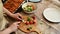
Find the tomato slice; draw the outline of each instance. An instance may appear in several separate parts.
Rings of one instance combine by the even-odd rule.
[[[36,20],[33,20],[33,24],[37,23],[36,22]]]
[[[33,21],[32,20],[28,23],[33,24]]]
[[[24,24],[29,25],[29,21],[25,21],[27,22]]]
[[[32,16],[33,20],[35,20],[37,18],[34,16]]]

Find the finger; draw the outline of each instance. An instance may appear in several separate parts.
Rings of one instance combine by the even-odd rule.
[[[17,17],[14,19],[19,20],[21,20]]]
[[[16,26],[19,27],[19,25]]]
[[[25,33],[27,34],[31,33],[29,32]]]
[[[20,24],[20,20],[19,22],[16,23],[19,24]]]
[[[18,24],[17,27],[19,26]]]
[[[16,25],[20,24],[20,20],[19,22],[15,22]]]
[[[21,14],[17,13],[20,18],[23,18]]]
[[[21,18],[17,17],[17,18],[19,21],[22,20]]]

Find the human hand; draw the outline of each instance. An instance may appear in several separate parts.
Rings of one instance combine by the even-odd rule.
[[[3,31],[1,31],[1,34],[9,34],[16,31],[17,30],[19,25],[17,25],[21,22],[17,22],[13,23],[10,27],[7,28]]]
[[[22,15],[18,13],[14,13],[16,14],[12,14],[11,17],[17,20],[21,20],[22,19]]]
[[[8,29],[10,29],[10,32],[13,32],[17,30],[19,25],[17,25],[21,22],[16,22],[12,24]]]

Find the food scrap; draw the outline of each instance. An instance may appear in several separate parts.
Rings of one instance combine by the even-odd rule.
[[[27,12],[29,12],[34,10],[34,6],[33,5],[29,6],[31,5],[28,5],[22,9],[29,11]]]
[[[30,27],[26,29],[30,31],[32,28],[33,27]]]

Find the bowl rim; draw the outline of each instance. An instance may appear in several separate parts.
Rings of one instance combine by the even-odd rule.
[[[26,2],[26,3],[23,3],[22,6],[22,8],[24,11],[26,13],[34,13],[37,8],[37,7],[34,3],[30,2]],[[29,4],[30,3],[34,5],[36,9],[30,12],[28,12],[25,10],[23,8],[23,5],[25,4],[28,3]]]

